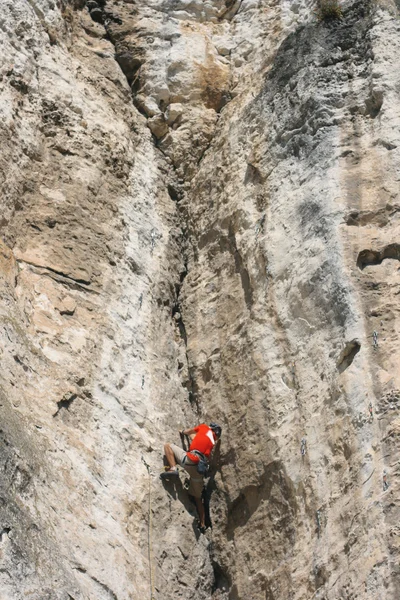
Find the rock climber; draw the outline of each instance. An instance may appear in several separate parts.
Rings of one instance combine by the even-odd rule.
[[[214,422],[209,425],[201,424],[191,429],[183,430],[179,432],[182,435],[188,436],[192,439],[188,452],[174,444],[166,443],[164,447],[165,456],[169,466],[165,472],[160,475],[161,479],[166,479],[180,476],[177,467],[177,463],[185,469],[190,476],[190,481],[188,493],[194,497],[199,517],[199,524],[200,530],[203,534],[205,530],[205,513],[204,502],[202,496],[204,481],[204,477],[211,454],[222,433],[222,428]]]

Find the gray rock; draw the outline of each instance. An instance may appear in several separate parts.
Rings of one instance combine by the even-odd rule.
[[[87,2],[76,0],[58,8],[54,1],[3,2],[0,63],[1,160],[0,321],[0,471],[0,594],[9,600],[162,598],[187,600],[351,598],[362,600],[398,597],[400,383],[397,325],[399,214],[399,145],[400,33],[396,7],[348,1],[341,20],[318,21],[308,2],[276,3],[175,0]],[[205,494],[209,530],[200,536],[183,469],[176,483],[161,483],[163,443],[181,444],[179,430],[213,420],[222,424],[223,432]]]

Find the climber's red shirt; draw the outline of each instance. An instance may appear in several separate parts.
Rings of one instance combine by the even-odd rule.
[[[192,450],[196,450],[202,453],[208,458],[215,444],[215,440],[214,435],[212,430],[207,424],[201,424],[194,428],[196,434],[190,445],[189,451],[187,455],[192,462],[199,463],[199,457],[195,455],[190,452]]]

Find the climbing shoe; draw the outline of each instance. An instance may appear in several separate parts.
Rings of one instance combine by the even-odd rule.
[[[201,534],[205,534],[205,533],[207,529],[207,525],[201,526],[199,521],[200,520],[196,519],[196,525]]]
[[[167,479],[176,477],[180,477],[179,476],[178,470],[170,470],[163,472],[160,474],[160,478],[163,479]]]

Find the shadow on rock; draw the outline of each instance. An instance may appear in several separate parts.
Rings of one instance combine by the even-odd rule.
[[[164,488],[173,498],[175,500],[179,500],[182,504],[186,510],[191,516],[195,516],[195,510],[193,510],[192,504],[186,490],[182,484],[180,477],[175,477],[170,479],[162,479],[161,481]]]

